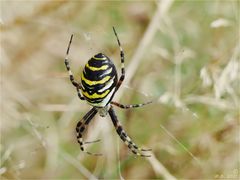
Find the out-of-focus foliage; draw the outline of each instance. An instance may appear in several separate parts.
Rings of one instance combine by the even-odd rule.
[[[1,179],[73,179],[100,178],[113,179],[124,178],[145,179],[162,178],[166,179],[213,178],[238,178],[240,173],[239,162],[239,76],[240,45],[239,40],[239,1],[162,1],[157,2],[153,1],[70,1],[1,1],[1,115],[1,164],[0,169]],[[128,133],[138,145],[152,148],[152,158],[136,158],[122,142],[115,132],[109,117],[101,118],[97,115],[89,127],[85,138],[91,140],[101,138],[102,142],[85,147],[91,151],[104,153],[103,157],[93,157],[81,152],[74,133],[76,124],[91,107],[79,100],[75,88],[71,85],[64,64],[65,53],[70,36],[73,32],[74,36],[69,59],[75,76],[78,80],[83,66],[92,55],[102,52],[111,57],[120,71],[120,62],[119,49],[111,27],[115,26],[126,55],[126,74],[127,78],[115,99],[123,103],[138,103],[154,99],[152,104],[142,108],[128,110],[116,109],[119,118]]]

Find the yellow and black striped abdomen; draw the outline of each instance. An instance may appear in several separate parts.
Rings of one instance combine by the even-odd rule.
[[[81,76],[82,88],[82,93],[85,98],[89,104],[94,105],[92,106],[102,107],[106,106],[111,100],[114,94],[115,88],[118,80],[117,73],[115,66],[112,62],[108,57],[101,53],[99,53],[91,58],[87,63],[85,66]]]

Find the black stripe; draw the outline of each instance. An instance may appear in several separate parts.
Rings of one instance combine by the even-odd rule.
[[[99,53],[95,55],[94,56],[94,57],[99,58],[105,58],[106,57],[103,53]]]
[[[78,131],[77,129],[78,134],[77,138],[80,139],[78,138],[82,138],[82,134],[78,132]]]
[[[112,81],[112,79],[111,77],[108,81],[102,84],[93,85],[91,86],[85,83],[85,81],[82,81],[82,84],[85,90],[81,89],[85,92],[87,91],[90,95],[91,94],[95,93],[102,94],[97,91],[103,88],[111,81]],[[110,88],[108,88],[110,91],[116,86],[117,82],[117,77],[115,76],[113,80],[113,83]]]
[[[104,100],[105,96],[104,98],[98,98],[92,99],[86,98],[87,101],[91,103],[100,103]]]
[[[83,73],[84,73],[84,77],[89,80],[94,81],[98,81],[102,79],[107,76],[111,76],[112,78],[116,73],[117,75],[117,72],[115,67],[112,63],[112,66],[111,64],[107,64],[108,68],[106,70],[102,70],[94,71],[91,70],[85,66]],[[111,69],[112,67],[112,69],[111,73],[107,74],[103,74],[107,71]]]
[[[118,126],[117,131],[117,132],[120,136],[123,130],[121,126]]]
[[[90,95],[93,95],[95,93],[99,95],[103,94],[104,93],[108,90],[109,90],[109,94],[113,88],[114,88],[116,83],[114,83],[107,89],[102,92],[98,92],[98,90],[102,89],[105,85],[105,83],[103,84],[96,85],[89,87],[90,86],[86,86],[84,85],[86,85],[84,81],[82,82],[83,84],[85,87],[86,88],[81,90],[84,92],[86,92]]]
[[[102,65],[112,63],[113,64],[109,57],[108,57],[105,55],[100,53],[91,58],[88,62],[90,66],[97,67],[101,67]],[[93,57],[100,58],[106,58],[103,60],[93,59],[95,58]],[[101,56],[98,55],[101,54]]]
[[[110,64],[108,63],[112,61],[110,59],[102,60],[96,60],[92,58],[88,61],[88,64],[93,67],[97,67],[95,68],[99,67],[98,68],[104,65]]]
[[[106,65],[109,67],[105,70],[93,71],[86,67],[85,65],[84,70],[83,72],[86,79],[94,81],[98,81],[105,77],[106,76],[108,75],[100,76],[106,71],[110,69],[111,67],[112,69],[112,70],[110,74],[108,74],[112,77],[117,75],[117,71],[115,66],[111,60],[108,57],[104,56],[108,59],[106,61],[98,60],[94,60],[92,57],[88,62],[89,66],[96,67],[94,68],[99,68],[105,65]]]
[[[79,131],[82,133],[85,129],[85,128],[86,127],[82,126]]]

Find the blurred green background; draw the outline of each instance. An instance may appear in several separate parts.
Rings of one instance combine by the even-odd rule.
[[[239,102],[240,98],[239,83],[240,66],[239,21],[239,1],[171,1],[164,0],[160,1],[1,1],[1,136],[1,165],[0,169],[1,179],[123,179],[188,179],[239,178],[240,174],[239,139]],[[124,104],[132,104],[155,100],[151,105],[136,109],[124,110],[116,107],[116,112],[123,126],[135,143],[141,147],[152,148],[152,158],[135,157],[117,135],[109,117],[101,118],[98,114],[91,123],[85,135],[85,139],[92,140],[100,138],[101,142],[86,147],[89,151],[103,153],[102,157],[90,156],[81,152],[75,136],[75,125],[91,107],[84,102],[79,100],[75,89],[71,84],[63,62],[70,36],[73,32],[74,37],[70,52],[70,64],[76,79],[80,80],[80,74],[85,63],[96,53],[103,52],[113,60],[120,75],[120,63],[119,48],[111,26],[116,28],[125,53],[126,80],[114,99]]]

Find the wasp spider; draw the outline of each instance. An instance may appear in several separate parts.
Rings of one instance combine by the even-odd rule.
[[[125,109],[139,107],[150,103],[152,102],[142,103],[144,104],[125,105],[112,101],[114,95],[117,91],[121,85],[123,81],[125,76],[124,59],[124,53],[122,48],[117,34],[113,26],[113,30],[117,40],[120,49],[121,65],[121,76],[118,80],[117,72],[116,68],[112,61],[105,55],[101,53],[94,55],[86,64],[81,75],[81,83],[79,83],[75,80],[70,68],[68,57],[70,46],[72,42],[73,36],[72,34],[71,36],[67,50],[65,60],[65,64],[70,77],[71,82],[76,88],[78,95],[81,100],[86,100],[88,104],[92,105],[92,109],[77,123],[76,129],[77,135],[77,140],[80,145],[81,150],[91,155],[102,155],[98,153],[93,153],[89,152],[84,149],[84,145],[87,143],[97,142],[96,141],[88,142],[83,142],[83,134],[87,126],[95,115],[99,112],[100,116],[104,117],[109,114],[116,130],[116,131],[122,140],[128,147],[133,153],[139,156],[147,157],[151,156],[143,153],[143,151],[151,151],[151,149],[144,149],[140,148],[134,143],[123,129],[122,126],[118,120],[112,105]]]

